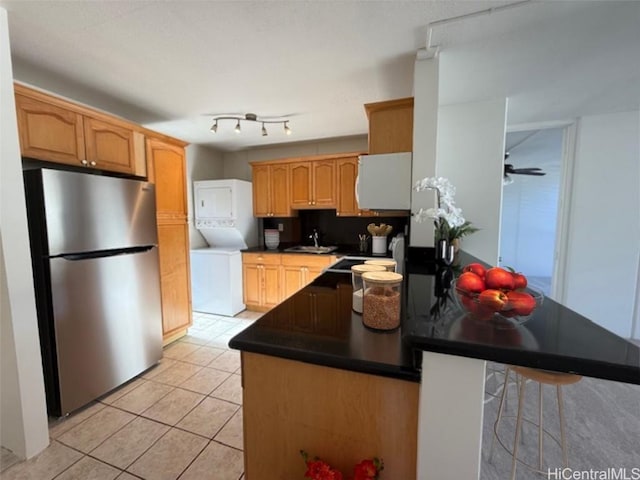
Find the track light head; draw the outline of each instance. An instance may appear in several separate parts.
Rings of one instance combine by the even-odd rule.
[[[260,123],[262,124],[261,131],[262,136],[268,136],[268,132],[266,128],[266,124],[283,124],[284,128],[284,133],[287,135],[291,135],[292,131],[288,125],[289,119],[265,118],[259,118],[255,113],[248,113],[243,115],[235,115],[237,114],[215,116],[212,120],[214,122],[210,130],[215,134],[218,130],[218,121],[223,120],[235,120],[236,124],[234,130],[237,134],[241,134],[241,123],[245,121]]]

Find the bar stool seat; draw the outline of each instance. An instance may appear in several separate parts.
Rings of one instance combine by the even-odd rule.
[[[562,448],[563,467],[568,467],[568,458],[565,434],[565,424],[563,404],[562,386],[578,383],[583,377],[574,374],[542,370],[517,366],[508,366],[505,371],[505,378],[497,417],[494,427],[494,433],[491,445],[490,456],[491,461],[496,440],[512,457],[511,480],[515,479],[517,463],[520,463],[534,471],[543,474],[548,473],[543,470],[544,439],[545,434],[552,439]],[[511,372],[515,372],[518,388],[518,404],[513,449],[509,449],[500,438],[498,431],[500,423],[503,417],[503,411],[507,394],[509,377]],[[543,427],[543,402],[542,389],[543,385],[556,386],[560,431],[560,441]],[[518,458],[518,446],[521,438],[523,421],[538,426],[538,464],[537,468]],[[539,384],[538,405],[538,423],[525,419],[523,413],[525,389],[527,381],[535,381]]]

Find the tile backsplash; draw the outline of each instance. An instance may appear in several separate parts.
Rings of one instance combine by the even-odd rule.
[[[263,218],[262,228],[278,228],[278,224],[283,224],[283,230],[280,235],[280,243],[292,243],[309,244],[313,243],[309,238],[315,228],[319,232],[321,245],[343,245],[357,246],[359,241],[358,234],[368,234],[366,226],[372,223],[379,224],[384,223],[393,227],[390,239],[400,232],[404,232],[409,222],[409,217],[386,217],[382,216],[374,217],[338,217],[335,210],[301,210],[298,217],[290,218]]]

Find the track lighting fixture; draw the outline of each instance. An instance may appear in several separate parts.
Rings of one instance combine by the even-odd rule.
[[[256,114],[248,113],[243,116],[229,115],[218,116],[213,118],[213,124],[210,129],[212,133],[217,133],[218,129],[218,121],[223,120],[236,120],[236,125],[234,130],[237,134],[241,133],[241,121],[258,122],[262,124],[261,132],[262,136],[268,136],[268,133],[265,124],[283,124],[284,128],[284,133],[287,135],[291,135],[292,131],[288,125],[289,121],[288,119],[274,120],[266,118],[258,118]]]

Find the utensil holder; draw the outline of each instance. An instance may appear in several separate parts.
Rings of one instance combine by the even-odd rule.
[[[386,253],[387,243],[387,236],[372,236],[372,254],[376,254],[383,255]]]

